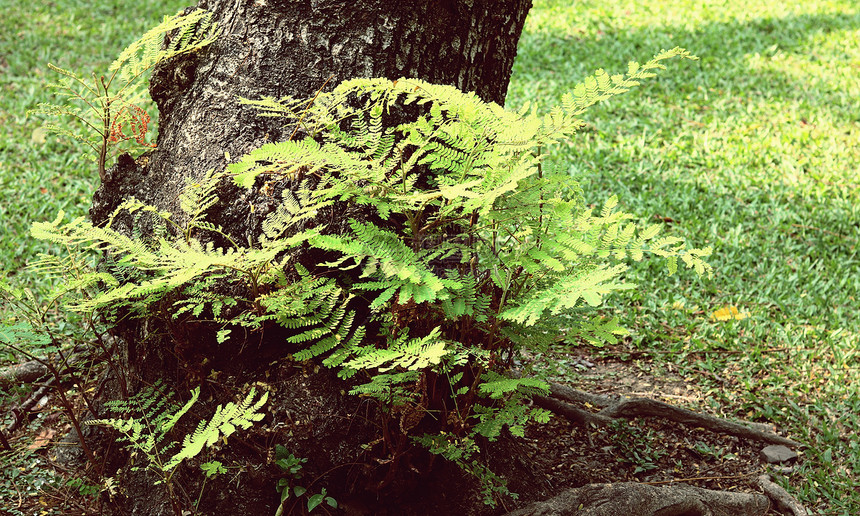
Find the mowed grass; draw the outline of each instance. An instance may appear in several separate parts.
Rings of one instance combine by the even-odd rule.
[[[553,158],[550,169],[578,178],[589,201],[598,205],[611,194],[619,194],[624,209],[650,221],[665,220],[669,233],[686,237],[697,246],[713,245],[714,279],[699,279],[689,272],[667,278],[660,263],[643,263],[632,273],[640,291],[614,299],[611,310],[622,316],[632,333],[628,349],[649,358],[652,371],[673,370],[703,386],[703,405],[726,416],[773,422],[804,444],[801,466],[789,476],[776,474],[776,478],[816,514],[860,515],[860,254],[860,6],[854,1],[805,0],[756,2],[699,0],[633,2],[536,0],[522,38],[507,103],[513,108],[528,100],[543,106],[553,105],[583,77],[602,67],[612,74],[626,70],[627,60],[645,61],[660,49],[682,46],[700,57],[699,61],[669,62],[670,68],[638,89],[593,109],[586,117],[589,124],[570,149]],[[743,320],[713,321],[710,314],[727,305],[750,315]]]
[[[47,67],[48,62],[84,74],[104,72],[119,52],[167,14],[172,14],[189,3],[183,0],[142,0],[132,3],[116,0],[82,1],[66,0],[42,1],[3,0],[0,18],[0,222],[0,262],[6,282],[14,287],[29,289],[44,303],[52,281],[23,267],[50,247],[29,237],[31,222],[53,219],[61,209],[73,216],[85,215],[99,179],[95,164],[85,157],[80,146],[41,131],[42,121],[26,113],[40,102],[57,102],[45,85],[57,78]],[[40,414],[25,431],[10,437],[13,451],[0,453],[0,513],[19,516],[35,514],[69,514],[70,506],[64,506],[49,496],[51,508],[46,505],[45,489],[74,497],[79,488],[63,487],[65,480],[47,464],[39,449],[31,449],[36,432],[49,412]],[[6,428],[15,418],[9,409],[30,394],[26,389],[0,386],[0,403],[4,408],[0,421],[0,428]],[[15,314],[0,300],[0,323],[12,323]],[[6,349],[0,349],[0,365],[6,365],[8,360],[20,359]],[[58,335],[73,330],[63,326],[64,314],[56,314]]]

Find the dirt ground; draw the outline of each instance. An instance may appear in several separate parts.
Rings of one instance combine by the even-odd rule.
[[[653,418],[643,418],[632,421],[619,421],[607,429],[588,429],[555,416],[549,424],[531,427],[526,436],[531,447],[541,451],[535,455],[545,462],[549,481],[571,487],[587,483],[630,481],[660,484],[683,481],[688,484],[710,489],[760,492],[754,480],[766,470],[760,458],[760,450],[766,445]],[[596,358],[583,354],[574,354],[569,361],[578,371],[573,382],[564,382],[579,390],[610,396],[645,397],[697,411],[712,412],[701,389],[671,370],[664,370],[654,375],[649,365],[615,359]]]
[[[760,450],[766,445],[655,419],[622,420],[604,428],[588,428],[555,416],[549,423],[527,427],[524,438],[509,438],[495,445],[489,461],[500,466],[499,473],[508,475],[510,491],[520,493],[519,500],[501,499],[495,509],[486,508],[473,494],[457,500],[457,491],[449,492],[443,501],[437,491],[458,476],[456,472],[443,467],[426,489],[414,491],[415,498],[367,509],[343,504],[341,510],[330,513],[362,514],[375,513],[383,506],[386,514],[441,514],[454,512],[461,516],[469,514],[502,514],[528,502],[543,499],[564,489],[588,484],[629,481],[656,484],[684,483],[709,489],[748,492],[761,492],[755,478],[768,470],[759,457]],[[670,370],[652,373],[648,364],[589,356],[583,353],[567,356],[565,361],[576,373],[565,377],[569,386],[596,394],[647,397],[699,411],[712,410],[700,388]],[[15,504],[15,513],[0,504],[0,516],[61,506],[61,498],[66,498],[64,514],[98,514],[93,503],[67,503],[74,493],[67,489],[35,497],[21,497]],[[42,433],[59,436],[69,429],[61,426],[58,407],[40,409],[54,412],[43,419]],[[49,457],[47,442],[36,451]],[[425,496],[436,501],[430,505],[419,501]]]

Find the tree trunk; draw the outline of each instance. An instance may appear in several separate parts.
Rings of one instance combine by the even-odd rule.
[[[485,100],[503,103],[518,41],[531,0],[303,0],[201,0],[199,7],[210,10],[222,33],[213,45],[195,54],[172,59],[155,69],[149,89],[161,116],[156,150],[136,159],[123,155],[94,196],[91,218],[102,224],[123,200],[133,197],[179,216],[178,197],[189,178],[197,178],[210,169],[219,170],[261,144],[289,138],[291,129],[282,127],[277,119],[261,118],[252,107],[238,104],[239,97],[255,99],[265,96],[309,98],[322,89],[354,77],[414,77],[475,92]],[[253,380],[273,386],[266,431],[245,442],[245,447],[224,451],[243,474],[207,481],[201,506],[206,514],[273,514],[278,498],[274,485],[280,470],[264,463],[273,445],[282,444],[298,457],[309,457],[306,472],[324,476],[306,476],[304,486],[325,487],[347,504],[370,505],[371,512],[380,514],[378,493],[363,499],[371,478],[378,480],[384,467],[364,464],[361,449],[377,432],[370,410],[356,398],[343,395],[343,387],[331,372],[308,370],[284,360],[285,350],[275,342],[244,343],[240,346],[215,345],[214,335],[205,328],[154,314],[147,319],[122,323],[115,329],[130,388],[161,379],[181,394],[201,382],[208,387],[213,403],[223,403]],[[239,243],[255,242],[268,198],[226,183],[219,190],[220,203],[208,214]],[[119,471],[128,496],[117,498],[117,514],[169,514],[169,504],[159,487],[152,488],[143,472],[130,473],[124,458],[106,448],[109,470]],[[454,504],[439,508],[439,492],[423,491],[434,503],[424,503],[414,489],[420,481],[403,479],[384,504],[400,496],[413,499],[413,514],[450,511]],[[191,494],[202,489],[200,470],[182,467],[175,481]],[[134,223],[130,218],[118,220],[129,233]]]
[[[351,2],[325,1],[203,1],[199,5],[211,11],[222,32],[215,44],[195,55],[177,58],[154,71],[150,91],[159,108],[160,120],[157,148],[142,165],[125,160],[94,198],[93,220],[102,222],[119,200],[132,194],[141,200],[178,214],[177,199],[187,177],[195,177],[212,168],[219,170],[242,155],[263,144],[284,137],[279,121],[257,117],[256,109],[238,104],[238,97],[255,99],[263,96],[309,98],[320,89],[354,77],[414,77],[478,93],[485,101],[504,102],[518,41],[531,0],[409,0],[405,1],[361,0]],[[253,230],[248,223],[248,199],[233,198],[218,220],[245,242]]]

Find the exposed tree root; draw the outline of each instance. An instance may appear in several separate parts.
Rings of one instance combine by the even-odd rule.
[[[647,398],[631,398],[621,397],[614,399],[581,391],[559,384],[551,383],[551,397],[537,396],[533,398],[536,404],[580,424],[592,424],[598,426],[604,426],[617,418],[658,417],[692,427],[698,427],[715,432],[768,443],[797,447],[801,444],[761,427],[766,425],[743,424],[677,407],[663,402]],[[604,407],[596,413],[573,405],[571,403]]]
[[[774,503],[779,510],[785,513],[795,516],[807,516],[808,512],[805,507],[801,504],[781,487],[771,481],[769,475],[762,475],[758,477],[759,483],[763,490]]]
[[[632,516],[756,516],[766,513],[773,505],[782,512],[794,516],[807,516],[807,510],[766,475],[761,475],[758,482],[766,495],[758,494],[708,490],[678,483],[664,486],[633,483],[594,484],[567,490],[557,496],[510,513],[504,516],[608,516],[622,514]],[[551,383],[551,396],[534,396],[534,403],[580,424],[603,426],[618,418],[658,417],[685,425],[756,441],[797,447],[799,443],[774,433],[769,426],[751,423],[743,424],[673,406],[662,402],[646,398],[607,397],[578,390],[559,384]],[[600,408],[595,412],[590,411],[592,407]]]
[[[766,496],[758,494],[708,490],[683,484],[667,486],[655,486],[637,483],[627,482],[608,484],[592,484],[577,488],[568,489],[553,498],[531,504],[523,508],[506,514],[505,516],[616,516],[620,515],[631,516],[759,516],[767,512],[771,504]]]
[[[12,365],[0,368],[0,382],[19,383],[32,383],[47,376],[49,371],[44,364],[37,360],[32,360],[19,364]]]
[[[26,418],[27,413],[46,393],[51,387],[54,382],[54,378],[48,378],[46,382],[29,396],[28,399],[12,410],[15,417],[14,421],[5,429],[5,432],[12,434],[18,429]]]

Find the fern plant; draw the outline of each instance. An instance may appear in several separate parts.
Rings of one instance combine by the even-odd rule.
[[[192,389],[190,399],[182,406],[169,402],[173,394],[163,392],[160,383],[152,387],[148,387],[126,400],[116,400],[105,403],[110,411],[126,417],[116,418],[96,419],[85,422],[90,425],[100,425],[112,428],[121,434],[120,440],[131,450],[142,455],[145,460],[144,466],[133,466],[132,471],[148,469],[160,477],[156,484],[165,484],[176,515],[182,514],[182,506],[173,478],[177,467],[183,460],[195,458],[207,447],[211,447],[220,439],[225,439],[239,428],[248,429],[253,423],[261,420],[265,415],[259,411],[267,401],[268,391],[257,397],[254,387],[240,403],[231,402],[224,406],[219,405],[211,419],[201,421],[193,432],[185,435],[180,446],[169,435],[181,418],[189,411],[199,398],[200,388]]]
[[[385,409],[383,450],[405,450],[388,442],[397,435],[441,451],[436,435],[446,436],[445,455],[486,482],[489,501],[506,492],[503,482],[478,461],[474,448],[479,441],[496,439],[505,428],[518,435],[529,421],[547,421],[549,414],[520,402],[549,387],[541,379],[509,372],[524,351],[539,353],[555,342],[559,327],[598,345],[624,332],[615,319],[605,321],[592,314],[607,295],[636,287],[625,275],[631,262],[651,257],[665,260],[670,275],[682,264],[700,274],[710,274],[709,249],[690,248],[681,238],[660,235],[660,225],[640,226],[610,197],[599,210],[587,207],[576,184],[566,178],[542,173],[548,151],[567,141],[583,123],[579,117],[591,105],[636,86],[673,58],[694,58],[679,47],[660,53],[642,66],[631,62],[625,75],[596,71],[548,113],[540,114],[528,106],[514,112],[455,89],[412,79],[358,79],[345,82],[313,99],[241,99],[266,115],[283,117],[291,138],[255,149],[221,172],[211,171],[188,185],[180,206],[186,215],[179,226],[170,215],[130,199],[114,213],[149,214],[163,226],[147,240],[131,238],[108,225],[98,228],[82,219],[36,223],[32,234],[78,252],[95,248],[111,257],[110,265],[86,278],[94,294],[71,307],[110,314],[120,308],[138,316],[153,313],[153,308],[219,322],[221,342],[237,327],[254,330],[275,324],[289,330],[285,344],[295,360],[319,360],[353,382],[351,393],[376,399]],[[227,175],[244,188],[263,189],[278,181],[298,187],[284,188],[280,204],[268,217],[256,245],[215,247],[208,236],[226,234],[205,220],[205,208],[215,203],[214,186]],[[334,213],[361,213],[365,216],[327,225]],[[322,257],[317,264],[295,259],[304,250]],[[48,257],[42,265],[62,272],[62,260]],[[245,291],[245,296],[226,296],[226,292]]]
[[[298,357],[335,356],[344,376],[361,375],[367,381],[350,392],[374,397],[389,405],[413,406],[398,418],[400,430],[409,434],[428,413],[445,434],[453,431],[453,442],[467,443],[479,436],[494,440],[505,427],[518,435],[528,421],[544,421],[550,416],[544,410],[527,408],[518,401],[548,388],[541,379],[505,375],[513,360],[522,350],[544,350],[563,316],[585,340],[597,342],[623,332],[616,320],[600,321],[587,315],[589,309],[600,306],[607,294],[636,287],[623,277],[630,261],[640,261],[647,255],[666,259],[669,274],[675,274],[679,260],[699,274],[711,273],[705,259],[711,249],[691,249],[678,237],[660,236],[660,226],[639,227],[630,215],[617,211],[618,198],[610,198],[599,211],[586,208],[574,184],[557,177],[544,177],[541,164],[548,150],[566,140],[583,124],[579,117],[590,105],[633,88],[674,57],[693,58],[681,48],[660,53],[643,66],[631,62],[625,75],[610,75],[601,70],[589,77],[548,114],[539,115],[527,106],[514,113],[453,88],[412,80],[359,79],[342,83],[330,93],[318,95],[312,105],[293,99],[243,100],[271,116],[286,116],[287,125],[301,125],[307,137],[264,145],[228,168],[239,185],[254,189],[261,174],[304,182],[272,224],[281,235],[304,239],[305,244],[336,257],[319,266],[344,271],[343,287],[368,309],[382,337],[309,348]],[[372,207],[376,221],[354,219],[336,233],[319,227],[300,231],[295,219],[341,203]],[[446,394],[432,396],[419,394],[429,377],[441,376],[449,380]],[[469,461],[467,469],[486,480],[492,477]],[[469,383],[466,370],[478,380]]]
[[[30,113],[45,115],[58,121],[43,125],[47,130],[76,140],[90,148],[97,165],[100,179],[104,182],[112,148],[119,148],[124,141],[154,148],[146,139],[150,116],[141,104],[146,96],[144,88],[146,74],[157,64],[173,57],[199,50],[214,41],[217,36],[217,26],[210,21],[211,13],[200,9],[165,18],[160,24],[146,32],[142,37],[127,47],[111,65],[107,76],[91,73],[89,77],[49,64],[48,67],[60,76],[58,82],[50,85],[66,102],[56,104],[42,103]],[[65,123],[66,118],[74,119],[74,124]],[[169,34],[169,43],[163,43]]]

